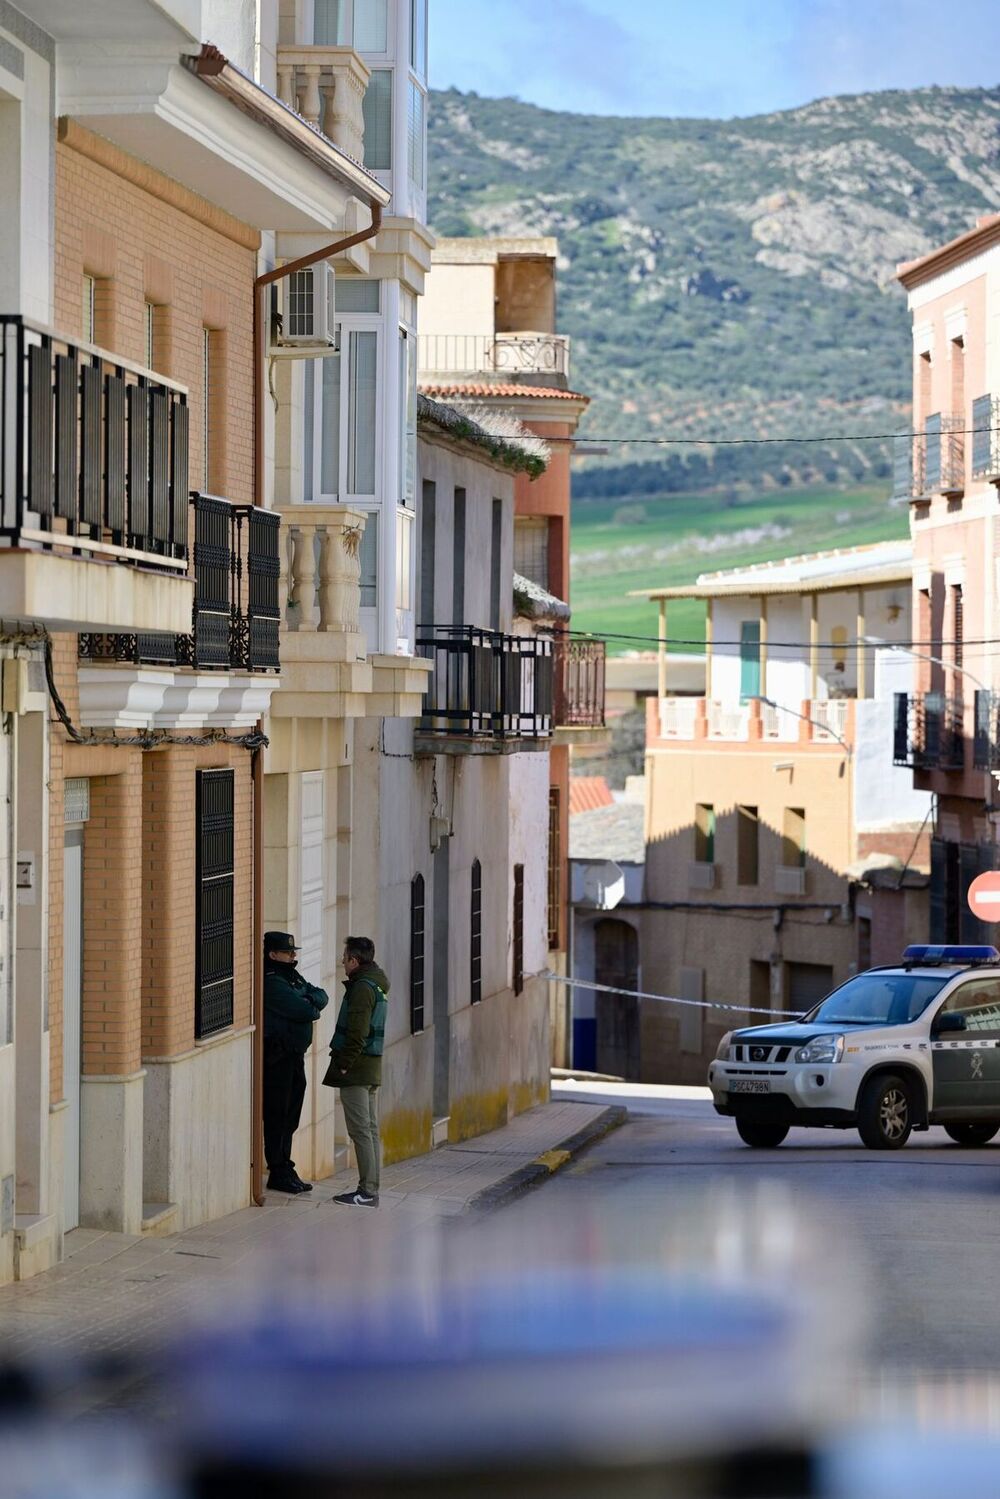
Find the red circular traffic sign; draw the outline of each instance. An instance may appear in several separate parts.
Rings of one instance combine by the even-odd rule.
[[[967,899],[971,911],[981,922],[1000,922],[1000,871],[991,871],[979,875],[969,886]]]

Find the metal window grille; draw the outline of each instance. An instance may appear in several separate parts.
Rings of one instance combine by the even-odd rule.
[[[482,873],[479,859],[473,861],[471,873],[470,942],[470,1002],[475,1005],[482,1000]]]
[[[522,993],[524,986],[524,866],[517,863],[514,867],[513,902],[513,987],[515,995]]]
[[[953,585],[953,660],[956,670],[962,670],[964,653],[963,638],[963,625],[964,613],[962,585]]]
[[[560,819],[560,792],[558,787],[551,787],[549,793],[548,860],[548,945],[550,949],[558,949],[561,926],[560,916],[562,885]]]
[[[425,964],[425,883],[422,875],[417,874],[411,882],[410,919],[410,1012],[411,1034],[416,1034],[424,1030]]]
[[[235,832],[234,821],[235,793],[235,772],[231,769],[197,771],[196,970],[195,1035],[199,1039],[232,1026],[234,1010],[234,964],[233,960]]]

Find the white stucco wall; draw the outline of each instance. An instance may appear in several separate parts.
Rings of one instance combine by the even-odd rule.
[[[494,328],[495,268],[494,264],[453,265],[434,263],[427,277],[420,308],[420,333],[426,335],[477,335],[493,337]]]
[[[893,718],[895,693],[910,691],[912,686],[912,658],[906,651],[887,651],[875,652],[874,675],[878,697],[858,702],[856,706],[856,738],[853,764],[855,825],[859,833],[904,824],[920,825],[930,808],[931,793],[915,789],[911,769],[893,766]]]

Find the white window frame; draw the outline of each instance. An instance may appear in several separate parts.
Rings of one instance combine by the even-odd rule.
[[[356,0],[341,0],[343,11],[339,19],[338,31],[344,33],[342,40],[339,36],[336,43],[326,43],[322,45],[336,45],[349,46],[360,52],[354,39],[355,35],[354,14]],[[364,49],[364,56],[379,57],[388,56],[392,53],[393,25],[393,0],[386,0],[386,44],[384,49],[378,50]],[[316,32],[316,6],[313,0],[311,20],[312,25],[311,36],[315,40]]]
[[[315,503],[330,505],[342,504],[364,509],[379,509],[383,480],[383,450],[382,433],[384,422],[383,389],[386,371],[384,322],[381,314],[342,314],[337,320],[340,330],[340,352],[325,357],[340,359],[340,441],[338,457],[338,488],[336,492],[324,491],[322,487],[323,393],[322,369],[316,370],[313,383],[314,419],[313,423],[312,492]],[[374,489],[372,493],[356,494],[348,490],[350,334],[359,332],[376,333],[376,379]]]

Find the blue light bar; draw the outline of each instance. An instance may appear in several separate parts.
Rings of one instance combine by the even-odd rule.
[[[923,966],[937,966],[945,964],[978,965],[1000,964],[1000,952],[994,946],[966,945],[910,945],[904,951],[902,960],[904,964],[919,964]]]

